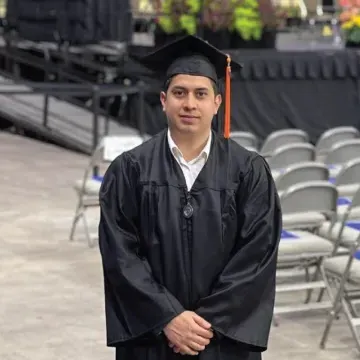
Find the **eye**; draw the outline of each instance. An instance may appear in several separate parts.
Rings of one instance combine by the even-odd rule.
[[[197,97],[202,98],[206,96],[207,94],[207,92],[205,91],[198,91],[197,93]]]
[[[184,91],[182,90],[177,90],[179,89],[175,90],[174,89],[173,93],[176,97],[180,97],[184,95]]]

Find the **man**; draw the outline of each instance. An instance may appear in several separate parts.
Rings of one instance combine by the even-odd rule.
[[[274,303],[277,249],[281,231],[281,213],[278,198],[268,166],[262,157],[211,131],[211,123],[222,101],[216,86],[228,68],[226,55],[196,37],[188,36],[145,57],[143,63],[152,70],[166,72],[164,90],[159,97],[168,119],[168,128],[138,147],[119,156],[110,166],[104,178],[100,193],[101,217],[99,228],[99,241],[103,264],[108,346],[116,347],[116,360],[160,360],[185,359],[190,356],[203,360],[260,360],[262,351],[266,350]],[[229,99],[225,99],[227,114],[229,120]],[[232,62],[232,68],[236,70],[241,66]]]

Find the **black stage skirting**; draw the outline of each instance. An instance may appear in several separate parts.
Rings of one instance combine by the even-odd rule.
[[[229,51],[233,59],[245,64],[241,74],[234,75],[232,82],[232,130],[249,131],[257,135],[261,141],[274,130],[286,128],[300,128],[309,133],[313,143],[323,131],[332,127],[346,125],[360,127],[360,61],[359,53],[354,50],[327,52],[278,52],[270,50],[244,51]],[[155,134],[166,126],[166,121],[159,102],[159,81],[151,74],[144,72],[142,68],[132,62],[128,62],[124,68],[124,74],[133,79],[141,79],[150,86],[152,93],[146,93],[144,110],[145,118],[144,129],[147,133]],[[126,118],[130,120],[135,127],[139,109],[138,99],[134,97],[128,101]],[[215,119],[214,124],[219,120]]]

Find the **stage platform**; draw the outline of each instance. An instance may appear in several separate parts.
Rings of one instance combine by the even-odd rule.
[[[71,220],[75,210],[76,197],[72,189],[73,182],[80,177],[88,161],[87,157],[46,144],[18,136],[0,132],[0,152],[3,156],[0,195],[0,281],[1,295],[0,318],[0,360],[64,360],[75,359],[98,360],[114,360],[113,350],[105,348],[105,329],[102,272],[98,247],[90,249],[80,233],[76,242],[70,243],[68,239]],[[281,317],[280,326],[272,329],[269,351],[264,355],[263,360],[337,360],[341,359],[352,360],[359,359],[350,332],[343,318],[336,322],[331,333],[328,350],[319,350],[319,339],[325,323],[324,315],[320,313]],[[98,214],[96,209],[89,218],[91,229],[96,233]]]
[[[16,127],[35,132],[44,137],[50,138],[62,145],[89,154],[92,152],[94,144],[94,115],[91,109],[87,109],[73,104],[58,97],[52,96],[48,96],[46,125],[44,125],[44,111],[46,90],[42,94],[28,86],[20,84],[0,76],[0,117],[9,121]],[[116,119],[102,115],[97,116],[98,125],[97,134],[98,138],[102,137],[106,134],[114,135],[125,134],[137,134],[138,132],[134,129],[120,124]],[[131,88],[127,88],[125,93],[132,93]],[[57,85],[53,84],[53,89],[49,89],[48,91],[56,89]],[[69,85],[69,94],[71,94],[71,88]],[[99,90],[104,89],[104,87],[99,87]],[[135,88],[132,92],[138,92]],[[16,92],[24,92],[20,94],[16,94]],[[119,86],[119,93],[122,91]],[[65,92],[58,94],[61,96]]]

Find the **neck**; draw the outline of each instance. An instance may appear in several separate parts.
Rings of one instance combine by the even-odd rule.
[[[183,155],[183,156],[186,161],[190,161],[198,156],[204,148],[210,136],[211,130],[201,135],[197,134],[196,135],[184,134],[170,128],[171,137]]]

